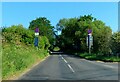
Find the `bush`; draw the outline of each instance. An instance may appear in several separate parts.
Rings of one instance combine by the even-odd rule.
[[[33,44],[34,36],[34,32],[31,30],[26,29],[21,25],[15,25],[17,26],[14,25],[8,28],[3,28],[2,30],[2,34],[4,38],[6,41],[7,42],[13,43],[16,44],[20,44],[18,43],[22,42],[26,44]]]
[[[120,32],[117,32],[112,35],[111,46],[112,52],[117,55],[118,54],[120,54]]]
[[[45,36],[41,36],[37,37],[39,38],[39,43],[38,47],[41,49],[42,49],[49,50],[47,49],[51,46],[50,45],[48,38]]]
[[[31,30],[27,30],[24,32],[25,33],[21,35],[22,39],[22,43],[23,42],[27,44],[33,44],[34,38],[34,32]]]

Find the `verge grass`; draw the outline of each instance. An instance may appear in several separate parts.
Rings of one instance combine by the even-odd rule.
[[[83,53],[79,53],[78,55],[83,58],[90,60],[98,60],[106,62],[120,62],[120,58],[116,56],[106,56],[94,54]]]
[[[9,79],[9,77],[14,76],[20,72],[21,72],[33,65],[35,62],[44,58],[48,55],[46,50],[35,49],[37,48],[30,46],[28,46],[23,44],[21,45],[17,45],[6,43],[2,46],[2,79]]]

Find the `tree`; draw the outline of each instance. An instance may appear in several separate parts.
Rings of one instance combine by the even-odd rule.
[[[117,32],[112,35],[111,44],[111,48],[114,54],[115,54],[119,53],[120,55],[120,32]]]
[[[49,40],[51,44],[53,43],[53,39],[54,35],[53,30],[54,27],[50,24],[50,22],[47,18],[43,17],[38,17],[40,18],[36,18],[36,19],[31,21],[29,27],[29,29],[35,30],[36,27],[38,27],[40,31],[39,34],[43,36],[46,36]]]
[[[87,30],[89,28],[93,25],[92,24],[93,17],[90,15],[86,16],[85,14],[85,16],[81,16],[78,18],[73,18],[65,19],[65,18],[60,20],[58,24],[59,29],[62,29],[62,34],[61,35],[65,38],[61,38],[63,39],[62,45],[63,44],[66,46],[64,47],[72,48],[73,50],[73,48],[78,50],[81,51],[85,51],[86,49],[86,44]]]
[[[101,55],[103,54],[107,54],[111,52],[110,45],[109,46],[110,40],[111,35],[112,37],[112,31],[109,26],[106,26],[105,23],[104,23],[100,20],[98,20],[90,15],[83,15],[85,16],[81,16],[77,18],[61,19],[58,24],[58,27],[62,32],[57,42],[60,42],[58,43],[59,47],[63,48],[64,47],[66,49],[74,50],[74,49],[81,52],[86,52],[88,50],[87,47],[86,42],[86,38],[88,35],[87,30],[90,29],[92,30],[93,40],[94,44],[93,42],[93,49],[92,51],[96,53],[100,53]]]
[[[105,25],[105,23],[103,23],[103,22],[99,20],[96,20],[92,23],[94,23],[93,34],[94,40],[93,38],[94,42],[93,40],[94,43],[93,48],[94,48],[94,52],[99,53],[102,55],[103,54],[107,54],[111,52],[110,45],[111,35],[112,37],[112,31],[110,27]]]

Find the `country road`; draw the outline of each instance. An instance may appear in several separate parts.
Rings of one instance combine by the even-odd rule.
[[[50,55],[47,59],[40,63],[28,72],[19,78],[18,80],[118,80],[118,64],[116,63],[106,63],[94,61],[91,61],[83,59],[82,58],[67,54],[63,54],[55,53],[57,54]]]

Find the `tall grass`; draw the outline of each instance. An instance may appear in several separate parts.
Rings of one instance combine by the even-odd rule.
[[[2,56],[2,79],[7,79],[11,76],[15,75],[21,71],[22,71],[34,64],[35,62],[41,59],[42,59],[48,55],[46,50],[41,50],[43,49],[39,50],[41,49],[36,49],[35,47],[24,45],[25,44],[17,45],[8,43],[4,43],[6,44],[3,44],[2,49],[3,47],[2,53],[3,51]]]

